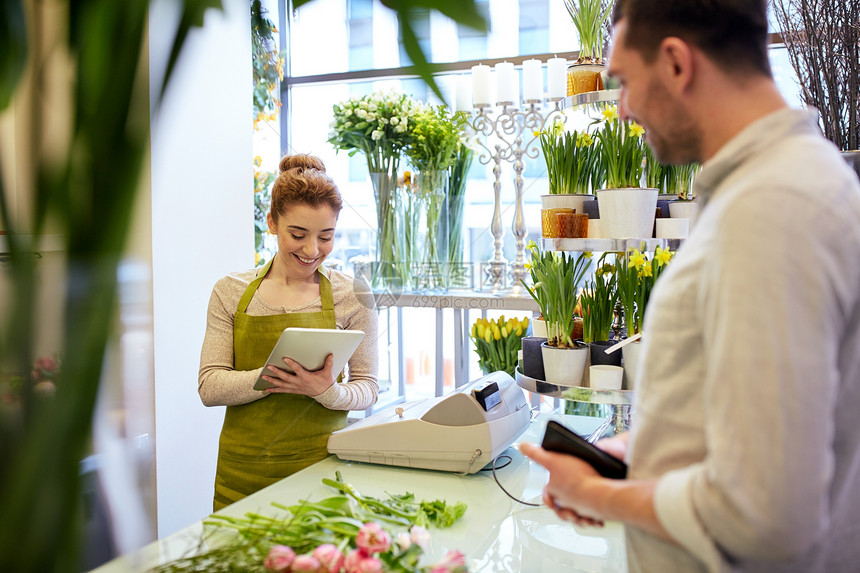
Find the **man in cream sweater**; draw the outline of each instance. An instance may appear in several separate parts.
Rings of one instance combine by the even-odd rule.
[[[703,162],[696,184],[701,209],[697,226],[657,284],[646,315],[631,433],[597,444],[629,462],[628,480],[605,480],[579,459],[525,444],[522,452],[551,471],[544,498],[560,517],[581,525],[600,525],[605,519],[625,522],[630,570],[663,573],[674,571],[815,572],[857,571],[860,564],[860,435],[856,422],[860,405],[860,183],[833,146],[820,135],[814,112],[789,109],[771,78],[766,45],[766,0],[618,0],[613,18],[615,39],[608,72],[621,81],[620,114],[643,125],[657,155],[666,163]]]

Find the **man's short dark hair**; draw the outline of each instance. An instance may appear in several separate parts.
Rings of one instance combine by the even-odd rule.
[[[613,25],[623,18],[627,24],[625,43],[627,47],[637,50],[647,62],[651,62],[656,56],[657,48],[665,37],[678,37],[698,48],[723,70],[729,72],[736,70],[743,73],[754,71],[771,78],[771,72],[767,49],[768,22],[767,17],[767,0],[616,0],[612,16]]]

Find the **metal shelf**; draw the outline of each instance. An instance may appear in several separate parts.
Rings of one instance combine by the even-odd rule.
[[[634,390],[612,390],[596,389],[578,386],[565,386],[552,384],[545,381],[526,376],[517,369],[516,374],[516,383],[525,390],[547,396],[571,401],[600,404],[618,405],[629,405],[633,404]]]
[[[584,251],[601,252],[625,252],[632,249],[637,249],[643,252],[653,252],[658,247],[665,249],[677,250],[685,239],[649,238],[626,238],[622,239],[612,238],[541,238],[541,246],[543,250],[583,252]]]
[[[561,100],[560,105],[561,109],[571,108],[587,104],[606,102],[616,102],[620,96],[620,89],[613,89],[611,90],[604,90],[580,93],[572,96],[568,96]]]

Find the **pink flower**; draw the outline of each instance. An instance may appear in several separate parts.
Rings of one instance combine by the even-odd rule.
[[[363,524],[356,537],[356,545],[370,554],[387,551],[390,547],[391,543],[390,535],[377,523],[373,522]]]
[[[460,551],[452,550],[445,555],[439,563],[431,567],[430,573],[457,573],[466,571],[465,556]]]
[[[53,373],[57,366],[55,359],[51,357],[39,357],[35,362],[35,368],[43,370],[48,372],[46,373]]]
[[[343,566],[347,573],[356,573],[359,563],[365,558],[369,556],[364,550],[359,548],[351,551],[346,555]]]
[[[381,561],[375,557],[365,557],[359,562],[357,567],[353,573],[382,573],[383,569],[383,565]]]
[[[301,555],[296,557],[292,564],[290,571],[293,572],[316,573],[320,570],[320,562],[314,557],[310,555]]]
[[[343,567],[344,561],[344,557],[334,544],[323,544],[314,549],[312,557],[316,558],[320,565],[320,573],[339,573]]]
[[[284,573],[288,571],[291,565],[296,558],[295,553],[292,548],[282,545],[275,545],[270,550],[264,561],[264,566],[266,570],[276,573]]]
[[[426,551],[430,545],[431,537],[427,529],[421,526],[415,525],[410,530],[410,534],[412,542],[420,546],[422,550]]]

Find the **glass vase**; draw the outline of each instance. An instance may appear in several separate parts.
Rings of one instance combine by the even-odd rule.
[[[383,172],[371,172],[370,177],[374,192],[377,215],[377,235],[375,259],[375,268],[371,271],[372,288],[402,289],[404,285],[404,279],[406,275],[403,262],[403,241],[398,232],[398,220],[399,200],[397,190],[397,179],[396,174]]]
[[[448,170],[427,170],[418,174],[418,189],[417,193],[422,205],[422,216],[420,222],[418,241],[422,251],[419,274],[419,288],[428,291],[444,291],[447,287],[447,275],[449,251],[448,246],[448,203],[447,198]]]
[[[450,189],[447,197],[448,221],[448,250],[447,273],[447,287],[452,288],[467,288],[470,283],[470,277],[464,261],[463,220],[463,214],[465,206],[465,196],[462,192],[456,194]]]
[[[420,288],[420,274],[421,262],[423,254],[419,234],[423,213],[423,205],[417,190],[417,183],[413,179],[409,179],[399,188],[400,206],[400,229],[403,239],[403,262],[405,277],[404,287],[414,290]]]

